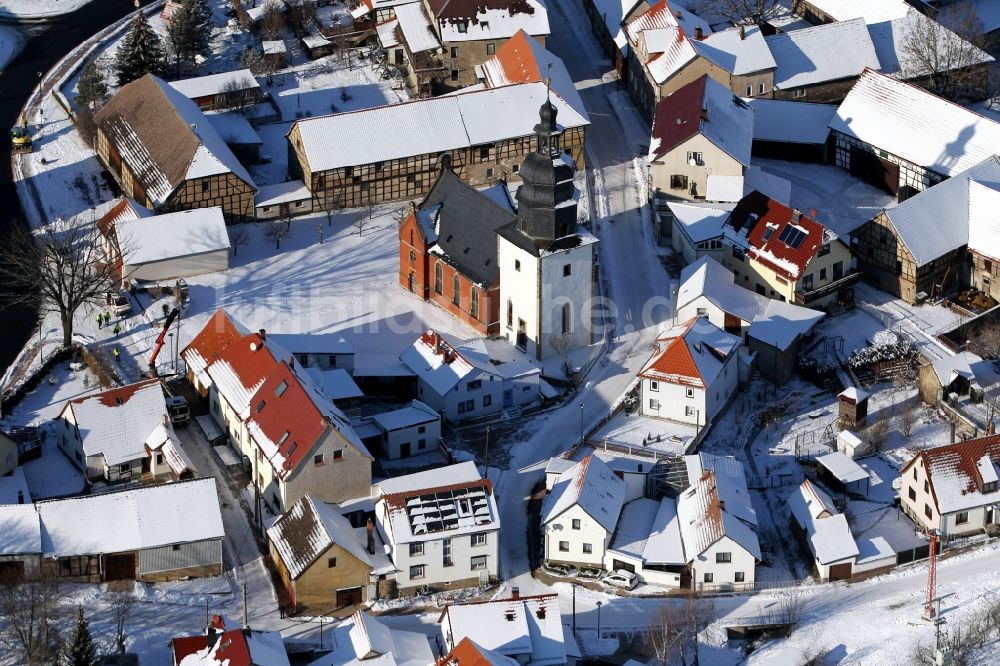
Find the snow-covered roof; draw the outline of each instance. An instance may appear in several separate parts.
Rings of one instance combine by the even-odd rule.
[[[900,472],[904,479],[910,467],[919,461],[923,464],[930,485],[931,493],[939,513],[946,514],[996,503],[998,498],[997,491],[983,492],[986,478],[992,478],[1000,464],[1000,436],[993,435],[920,451]],[[988,472],[985,479],[981,474],[986,465],[985,456],[994,466],[993,475]]]
[[[126,220],[116,224],[117,238],[123,252],[126,265],[135,266],[221,251],[229,252],[230,242],[221,206],[198,208],[169,213],[135,220]]]
[[[85,456],[103,456],[107,465],[113,466],[146,457],[145,442],[156,427],[163,424],[168,415],[162,389],[158,380],[150,379],[135,384],[96,393],[69,401],[62,412],[70,411],[79,430]]]
[[[397,30],[399,26],[399,20],[394,18],[383,22],[376,25],[376,33],[381,47],[386,49],[394,47],[401,43]],[[360,4],[359,8],[364,6]]]
[[[668,201],[668,206],[674,218],[674,224],[682,227],[684,232],[694,244],[714,238],[721,237],[725,222],[735,205],[723,203],[689,202]]]
[[[250,333],[233,340],[207,368],[207,374],[221,397],[225,400],[242,420],[250,416],[250,400],[280,359],[287,358],[287,354],[274,343],[262,339],[258,333]]]
[[[642,552],[643,562],[651,564],[683,564],[688,561],[684,553],[684,546],[681,535],[676,502],[674,498],[664,497],[661,501],[651,524],[649,534]]]
[[[975,381],[975,375],[970,365],[981,360],[978,356],[969,352],[960,352],[953,355],[948,355],[932,361],[932,367],[942,387],[949,387],[959,376],[968,381]]]
[[[622,25],[625,15],[641,1],[639,0],[594,0],[594,4],[616,46],[624,53],[628,40]]]
[[[902,17],[912,10],[905,0],[836,0],[808,0],[809,4],[835,21],[845,21],[860,17],[867,23],[877,23]]]
[[[720,309],[750,324],[748,335],[785,351],[798,337],[807,333],[823,318],[824,313],[761,295],[734,284],[734,274],[712,258],[705,256],[681,270],[681,286],[676,297],[678,310],[697,299],[703,297]]]
[[[284,40],[266,40],[262,42],[262,50],[265,55],[270,55],[285,54],[287,50]]]
[[[308,666],[427,666],[435,661],[426,633],[393,629],[377,618],[360,610],[332,630],[332,650],[310,662]]]
[[[277,344],[282,348],[294,354],[313,354],[352,355],[356,352],[354,346],[347,342],[342,335],[326,333],[275,333],[268,331],[267,335],[268,339]]]
[[[308,49],[312,49],[321,48],[330,45],[331,43],[328,39],[321,34],[309,34],[301,38],[303,45]]]
[[[856,565],[860,565],[880,560],[890,560],[894,562],[896,559],[896,552],[884,537],[880,536],[869,538],[857,539],[856,544],[859,551],[855,561]]]
[[[546,49],[535,39],[520,29],[516,34],[499,47],[495,55],[476,68],[481,74],[486,88],[495,88],[508,85],[549,81],[551,88],[573,108],[578,110],[583,117],[588,118],[585,107],[573,81],[561,59]]]
[[[339,368],[324,371],[316,368],[308,368],[309,373],[323,395],[333,401],[346,400],[363,397],[364,394],[352,377],[345,369]]]
[[[376,484],[379,495],[389,495],[417,491],[427,488],[438,487],[453,483],[473,483],[483,479],[473,461],[465,461],[456,464],[401,476],[384,479]]]
[[[869,473],[852,459],[842,452],[835,451],[817,458],[817,462],[842,483],[847,484],[869,479]]]
[[[688,321],[673,327],[659,334],[654,351],[650,359],[639,373],[639,377],[707,389],[712,385],[731,354],[735,353],[740,344],[740,338],[724,331],[703,317],[695,317]]]
[[[259,665],[276,666],[288,666],[289,662],[282,638],[278,632],[254,630],[235,629],[221,632],[210,647],[207,635],[174,638],[171,642],[174,662],[179,666],[255,666]]]
[[[654,160],[666,154],[699,133],[743,165],[749,166],[753,134],[754,120],[753,110],[740,98],[734,95],[730,90],[707,75],[704,75],[659,101],[655,111],[649,155]]]
[[[442,39],[445,43],[510,38],[520,29],[534,36],[547,36],[550,32],[547,10],[544,4],[538,0],[477,0],[473,2],[463,2],[455,0],[429,0],[428,4],[435,15]]]
[[[32,501],[30,490],[22,466],[17,466],[6,475],[0,477],[0,505],[18,504]],[[4,441],[4,435],[0,430],[0,442]],[[12,443],[12,452],[14,444]]]
[[[1000,142],[1000,124],[994,121],[932,94],[919,87],[867,69],[854,85],[830,121],[831,128],[919,166],[925,167],[945,176],[954,176],[994,155]]]
[[[808,144],[824,144],[829,134],[829,124],[837,108],[836,105],[761,98],[750,98],[745,100],[754,111],[754,124],[753,139],[763,141],[803,143]]]
[[[535,82],[387,105],[364,110],[335,114],[297,121],[307,159],[314,172],[445,151],[533,135],[539,109],[546,99],[547,89],[543,82]],[[558,113],[559,124],[567,129],[589,124],[584,109],[577,109],[553,91],[550,98]],[[354,137],[349,143],[339,139],[345,136]]]
[[[702,40],[693,40],[692,44],[696,52],[702,57],[733,75],[738,76],[775,68],[777,64],[767,42],[758,27],[742,28],[732,28],[706,35]]]
[[[369,567],[373,573],[383,574],[394,570],[392,563],[386,555],[381,539],[376,530],[374,534],[374,553],[369,553],[367,547],[367,528],[363,526],[355,528],[335,504],[321,502],[310,495],[306,495],[300,499],[267,530],[268,538],[280,556],[292,579],[296,579],[324,554],[334,543]]]
[[[727,206],[731,210],[734,204],[750,193],[755,190],[781,203],[787,204],[790,200],[791,186],[790,181],[764,171],[761,167],[751,165],[743,176],[709,175],[706,190],[706,200],[720,206]]]
[[[400,360],[434,391],[439,395],[443,396],[453,389],[460,381],[469,375],[481,372],[461,354],[454,345],[437,333],[428,330],[400,355]]]
[[[869,394],[864,390],[853,386],[849,386],[838,394],[838,397],[842,396],[856,403],[869,397]]]
[[[197,471],[191,459],[181,444],[171,425],[159,424],[153,431],[144,443],[151,451],[157,451],[163,454],[166,463],[178,478],[183,474],[195,475]]]
[[[271,206],[300,201],[306,201],[311,199],[312,195],[305,183],[299,179],[287,182],[261,186],[254,200],[255,207]]]
[[[707,201],[712,202],[730,203],[739,201],[744,195],[744,179],[743,175],[737,176],[712,174],[707,176],[707,184],[705,197]]]
[[[420,1],[396,6],[394,11],[408,48],[413,54],[440,48],[441,46]]]
[[[433,470],[434,474],[424,477],[420,473],[409,476],[438,480],[437,485],[426,485],[393,493],[385,493],[386,483],[380,483],[379,488],[382,494],[376,502],[376,512],[392,543],[400,544],[446,538],[467,534],[499,530],[498,511],[490,482],[480,478],[470,481],[458,481],[459,474],[450,474],[449,469],[459,467],[454,465]],[[398,476],[397,485],[413,483],[413,479]]]
[[[263,141],[244,114],[234,111],[212,111],[205,114],[212,125],[228,145],[244,144],[249,145],[262,145]]]
[[[718,490],[719,480],[725,478],[717,475],[714,471],[706,471],[700,478],[693,480],[689,488],[682,492],[677,501],[677,514],[687,562],[691,562],[712,545],[726,536],[759,560],[761,555],[758,539],[753,527],[735,516],[731,511],[733,507],[727,502],[722,501]]]
[[[837,512],[829,496],[820,488],[807,479],[788,497],[789,508],[797,524],[805,531],[809,547],[818,562],[824,565],[858,556],[859,551],[844,515]]]
[[[153,548],[175,544],[222,539],[224,532],[215,478],[204,478],[195,480],[153,485],[86,496],[39,502],[35,504],[42,524],[42,551],[47,555],[56,557],[124,552]]]
[[[38,554],[42,552],[42,537],[40,521],[34,505],[29,504],[22,504],[0,505],[0,555]]]
[[[482,647],[508,657],[529,656],[528,663],[543,666],[554,664],[565,664],[567,659],[558,594],[544,595],[447,605],[439,618],[443,633],[450,634],[451,640],[456,644],[467,638]]]
[[[222,353],[235,341],[241,340],[246,333],[245,329],[228,316],[225,310],[219,308],[212,315],[191,342],[181,351],[181,355],[184,360],[188,370],[193,373],[204,386],[209,386],[211,379],[207,372],[208,367],[221,357]]]
[[[974,45],[963,41],[959,43],[962,38],[940,23],[915,10],[907,12],[905,16],[867,26],[880,63],[879,69],[884,73],[909,78],[924,76],[930,73],[924,58],[915,58],[907,48],[908,41],[912,43],[911,34],[937,36],[945,51],[936,62],[936,66],[947,69],[950,64],[956,68],[991,62],[995,59]]]
[[[544,498],[541,510],[541,523],[546,524],[556,519],[573,506],[578,506],[602,526],[606,532],[613,533],[623,506],[625,491],[625,482],[600,458],[590,455],[561,474],[549,494]]]
[[[623,507],[612,537],[607,549],[641,560],[652,529],[653,523],[661,503],[653,499],[642,497],[625,503]],[[683,557],[679,563],[683,564]]]
[[[259,83],[248,68],[231,71],[184,79],[170,82],[169,85],[182,94],[190,99],[194,99],[226,93],[233,89],[238,90],[256,90],[260,88]]]
[[[996,256],[990,252],[1000,253],[994,231],[997,227],[997,213],[994,207],[1000,197],[1000,158],[991,156],[969,169],[885,210],[885,214],[902,242],[913,256],[918,265],[923,265],[948,252],[966,245],[989,256]],[[941,219],[948,219],[950,224],[940,224]]]
[[[867,68],[879,68],[880,63],[864,20],[856,18],[773,35],[765,38],[777,65],[774,77],[774,89],[783,90],[814,85],[858,76]]]
[[[432,409],[420,401],[414,400],[411,405],[403,408],[375,415],[372,419],[381,427],[383,431],[388,432],[440,420],[440,416]]]

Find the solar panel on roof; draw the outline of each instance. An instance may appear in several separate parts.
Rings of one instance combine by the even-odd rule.
[[[805,231],[799,228],[789,224],[784,227],[779,235],[778,239],[793,249],[798,249],[807,235]]]

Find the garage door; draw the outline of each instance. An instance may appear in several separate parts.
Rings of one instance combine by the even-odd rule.
[[[336,595],[336,607],[339,608],[355,605],[362,603],[362,588],[359,587],[337,590]]]
[[[852,145],[850,159],[850,173],[855,176],[875,186],[883,189],[896,196],[899,186],[899,166],[874,154]]]
[[[851,578],[852,568],[852,564],[849,562],[845,563],[830,566],[830,581],[843,580],[848,580]]]
[[[105,569],[104,580],[108,582],[127,580],[134,580],[136,567],[134,554],[118,554],[106,556],[104,561]]]

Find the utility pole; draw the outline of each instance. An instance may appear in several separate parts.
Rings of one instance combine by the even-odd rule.
[[[935,651],[934,655],[935,663],[940,664],[947,664],[951,663],[951,654],[946,655],[942,654],[942,644],[941,646],[942,631],[941,627],[946,623],[946,619],[940,617],[940,602],[946,598],[954,595],[954,592],[934,598],[932,601],[935,607],[935,616],[932,621],[935,629]]]
[[[572,584],[572,630],[574,638],[576,638],[576,593],[577,585],[574,581]]]
[[[488,480],[489,468],[489,441],[491,428],[490,425],[487,425],[485,431],[486,438],[485,445],[485,479]]]
[[[243,587],[243,627],[249,629],[248,608],[248,596],[247,585],[244,580]]]
[[[601,632],[600,628],[601,624],[601,608],[604,602],[600,601],[596,601],[597,613],[597,640],[600,641],[601,636]]]
[[[938,532],[935,528],[930,531],[930,545],[927,593],[923,616],[925,620],[934,620],[936,613],[935,601],[936,589],[936,565],[938,541]]]

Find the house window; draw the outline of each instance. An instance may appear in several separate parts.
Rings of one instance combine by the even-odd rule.
[[[492,403],[492,396],[488,394],[483,396],[483,408],[490,407]]]
[[[460,292],[461,286],[460,279],[456,274],[453,278],[453,303],[456,305],[460,305]]]
[[[686,190],[688,186],[688,179],[686,175],[678,174],[672,174],[670,177],[670,188],[676,190]]]
[[[916,499],[916,492],[915,488],[911,487],[909,487],[908,492],[908,496],[910,500],[915,501]]]
[[[508,299],[506,307],[506,313],[507,327],[512,329],[513,323],[513,307],[512,300]]]
[[[559,541],[559,551],[562,552],[568,552],[569,550],[569,542],[567,541]]]
[[[155,464],[158,465],[162,465],[164,461],[164,457],[162,453],[157,453],[155,457]]]
[[[746,88],[746,96],[748,97],[752,97],[753,95],[753,86],[751,85],[747,85]]]
[[[459,79],[459,70],[451,70],[450,79],[453,82],[457,82]]]
[[[562,305],[561,322],[563,335],[567,335],[571,333],[572,325],[571,305],[568,302]]]
[[[716,563],[730,563],[732,560],[732,552],[716,552]]]
[[[714,574],[710,572],[708,572],[704,574],[704,582],[707,583],[712,583],[714,580]]]
[[[519,171],[519,164],[513,164],[511,168],[513,173],[518,173]]]
[[[694,398],[694,390],[691,388],[686,388],[685,393],[686,397],[689,398]]]
[[[409,543],[409,552],[410,556],[422,556],[424,553],[424,544],[421,542]]]
[[[255,410],[258,413],[264,408],[265,404],[266,404],[264,400],[262,400],[257,403]]]
[[[481,389],[482,384],[482,380],[474,380],[467,383],[467,390],[470,391],[477,390]]]
[[[514,270],[520,272],[521,268],[521,263],[519,260],[515,259],[514,266]]]
[[[658,392],[658,381],[656,380],[650,380],[649,386],[650,390],[654,392]]]
[[[968,511],[957,512],[955,520],[956,524],[959,525],[967,523],[969,519],[969,515]]]
[[[925,515],[928,519],[933,517],[933,513],[931,508],[929,505],[925,504],[924,511]]]
[[[328,568],[335,568],[337,564],[337,558],[335,557],[329,557],[327,563]]]
[[[983,270],[987,272],[992,272],[992,261],[990,260],[984,260],[983,265]]]
[[[308,367],[309,356],[306,354],[299,354],[298,357],[300,364],[304,367]]]
[[[741,583],[745,581],[745,579],[744,572],[740,571],[739,572],[735,572],[734,577],[734,582]]]
[[[479,556],[475,556],[471,558],[470,565],[470,570],[482,570],[487,568],[487,555],[481,555]]]
[[[660,404],[658,399],[652,398],[649,401],[649,406],[650,410],[655,411],[660,410]]]
[[[343,449],[336,449],[333,453],[333,458],[335,462],[341,462],[344,458],[344,453]]]
[[[173,544],[171,548],[172,548],[172,551],[176,552],[181,550],[181,545],[179,544]]]
[[[479,159],[484,160],[489,159],[491,146],[489,145],[483,145],[479,147]]]
[[[927,480],[925,480],[923,486],[925,495],[929,490],[929,484]]]
[[[452,58],[458,58],[458,47],[451,47],[450,51],[451,57]]]
[[[565,264],[563,267],[563,276],[566,277],[571,276],[571,264]]]
[[[573,530],[577,530],[581,529],[581,520],[579,519],[572,519],[571,525]]]
[[[204,180],[201,184],[201,188],[202,192],[208,192],[210,189],[210,181]]]
[[[442,268],[440,264],[435,264],[434,277],[435,281],[434,286],[435,293],[442,294],[443,290],[443,277]]]
[[[471,316],[475,319],[479,319],[479,291],[475,288],[471,288],[471,301],[470,312]]]
[[[744,253],[742,249],[735,246],[733,246],[732,251],[732,257],[740,261],[744,261]]]
[[[697,308],[696,311],[696,315],[699,317],[707,317],[708,315],[707,308]]]
[[[703,165],[703,153],[699,151],[687,151],[687,161],[689,165]]]
[[[917,469],[915,468],[913,469],[913,473],[912,475],[914,480],[917,480]]]
[[[460,33],[466,33],[467,31],[468,24],[464,21],[460,21],[457,25],[458,31]]]
[[[409,184],[415,184],[416,182],[416,175],[412,174],[408,174],[406,178],[406,182]]]
[[[794,94],[793,92],[794,97],[798,98],[805,97],[806,95],[806,90],[803,88],[797,88],[799,89],[795,89]]]
[[[426,440],[424,439],[419,439],[418,442],[418,450],[424,450],[426,447]]]
[[[495,44],[489,43],[486,47],[486,51],[487,55],[494,55],[496,51],[496,49]]]
[[[762,81],[758,83],[758,94],[763,95],[765,94],[766,88],[766,83]]]
[[[282,380],[276,388],[275,392],[276,396],[281,397],[288,387],[287,381]]]
[[[325,464],[325,454],[318,454],[314,456],[314,466],[321,466]]]
[[[289,431],[285,431],[279,439],[277,443],[279,447],[285,443],[288,439],[290,435]]]
[[[422,565],[414,565],[410,567],[409,575],[411,579],[419,579],[424,578],[425,574],[425,566],[421,564]]]
[[[583,549],[583,553],[586,554],[590,554],[593,552],[592,549],[592,544],[588,543],[585,543],[582,545]]]
[[[336,367],[337,365],[337,357],[338,356],[330,354],[332,355],[328,355],[328,365],[331,367]]]
[[[487,179],[493,178],[494,174],[494,169],[492,167],[485,169],[485,175]]]
[[[824,282],[827,278],[827,269],[825,268],[821,268],[819,274],[819,280]]]
[[[487,544],[487,533],[475,533],[471,535],[471,546],[475,547],[478,546],[482,546]]]
[[[695,416],[697,412],[695,408],[691,406],[685,406],[685,416]]]
[[[453,566],[452,553],[451,539],[442,539],[442,565],[445,567]]]
[[[803,288],[807,290],[813,290],[813,274],[811,273],[803,277]]]

